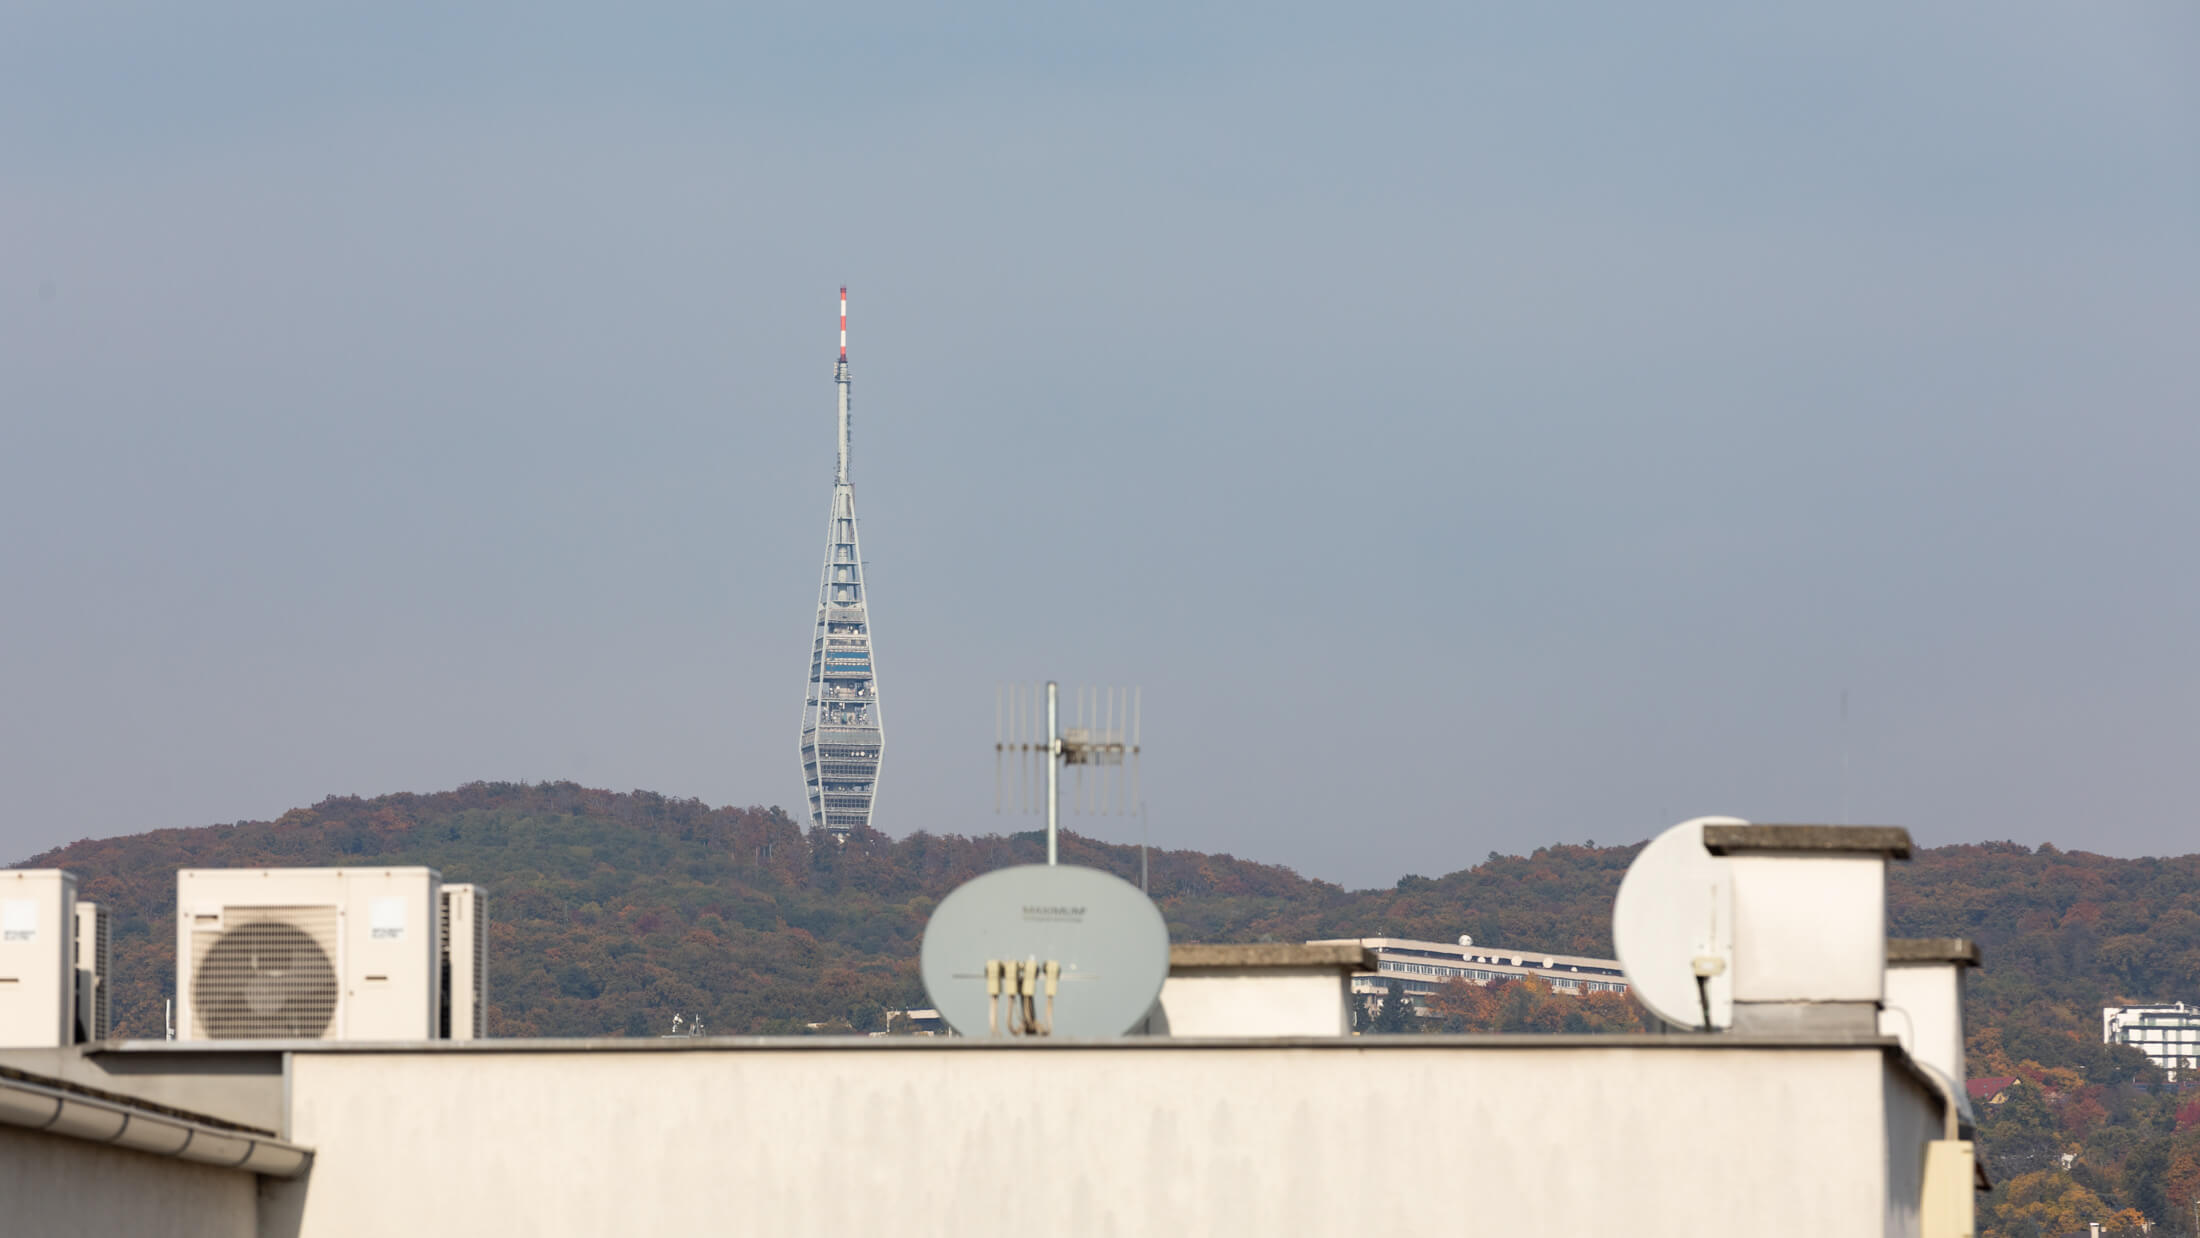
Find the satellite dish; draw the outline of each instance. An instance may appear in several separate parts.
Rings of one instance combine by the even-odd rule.
[[[1733,935],[1730,860],[1707,853],[1701,836],[1706,825],[1748,825],[1735,817],[1703,817],[1677,824],[1649,842],[1630,865],[1616,896],[1613,914],[1614,947],[1633,995],[1646,1009],[1668,1024],[1687,1029],[1718,1029],[1732,1026]]]
[[[1473,938],[1469,935],[1461,935],[1458,939],[1458,944],[1462,947],[1471,947],[1473,944]]]
[[[998,870],[965,882],[940,903],[927,924],[920,952],[920,971],[929,998],[950,1026],[965,1036],[1044,1034],[1066,1037],[1113,1037],[1125,1034],[1151,1011],[1169,970],[1169,939],[1162,913],[1135,886],[1097,869],[1066,865],[1027,865]],[[1026,986],[1038,990],[1015,1000]]]

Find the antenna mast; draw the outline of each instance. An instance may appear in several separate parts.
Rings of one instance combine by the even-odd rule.
[[[1064,766],[1077,766],[1075,811],[1122,815],[1133,802],[1142,805],[1137,786],[1142,692],[1135,688],[1090,688],[1077,691],[1073,723],[1063,727],[1057,682],[1049,681],[1042,686],[1011,685],[996,691],[996,812],[1008,801],[1011,812],[1043,811],[1046,818],[1047,864],[1058,864],[1058,826],[1061,804],[1061,774]],[[1045,761],[1043,806],[1032,803],[1039,781],[1030,765],[1035,760]],[[1092,787],[1087,791],[1085,773],[1091,767]],[[1043,731],[1037,717],[1043,699]]]

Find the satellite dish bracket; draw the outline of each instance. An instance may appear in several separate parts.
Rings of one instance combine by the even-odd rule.
[[[1020,963],[1014,960],[986,960],[988,1002],[988,1036],[998,1036],[1004,1027],[1010,1036],[1051,1036],[1054,1019],[1054,1002],[1059,985],[1060,962],[1051,959],[1042,963],[1033,956]],[[1042,976],[1046,1016],[1042,1019],[1038,1013]]]

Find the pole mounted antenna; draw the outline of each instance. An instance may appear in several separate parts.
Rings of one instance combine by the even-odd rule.
[[[1138,688],[1084,688],[1074,694],[1072,715],[1065,727],[1057,682],[1042,685],[1010,685],[996,690],[996,811],[1029,812],[1043,809],[1047,822],[1047,864],[1058,863],[1058,822],[1062,799],[1061,774],[1065,766],[1075,769],[1073,812],[1123,816],[1140,803],[1138,783],[1142,690]],[[1044,780],[1037,776],[1036,762],[1044,762]]]
[[[847,356],[847,286],[840,286],[840,361],[845,363]]]

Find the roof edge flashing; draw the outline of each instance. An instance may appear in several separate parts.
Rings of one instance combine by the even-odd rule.
[[[1876,855],[1889,859],[1909,860],[1914,845],[1905,827],[1778,824],[1752,824],[1748,825],[1706,825],[1703,829],[1704,848],[1713,855],[1781,854],[1804,858],[1817,856]]]
[[[1950,937],[1946,938],[1890,938],[1887,943],[1887,960],[1889,964],[1922,964],[1943,963],[1972,968],[1982,967],[1981,949],[1976,942],[1967,938]]]
[[[1372,971],[1377,967],[1376,951],[1360,945],[1311,945],[1284,943],[1252,943],[1244,944],[1194,944],[1172,945],[1169,954],[1170,974],[1226,969],[1327,969],[1353,971]]]

